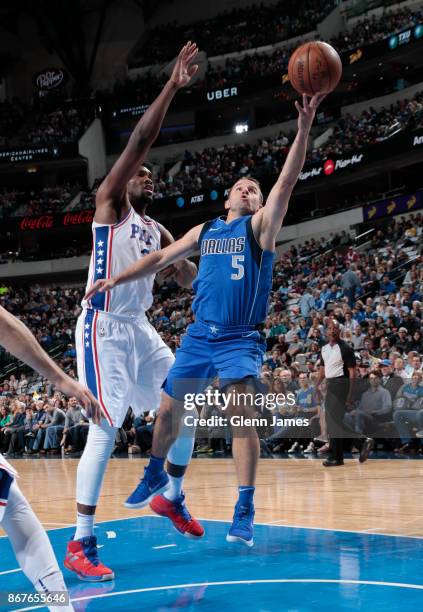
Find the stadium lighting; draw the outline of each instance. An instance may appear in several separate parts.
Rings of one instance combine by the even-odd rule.
[[[237,134],[241,134],[245,132],[248,132],[249,128],[248,124],[246,123],[242,124],[236,124],[235,127],[235,131]]]

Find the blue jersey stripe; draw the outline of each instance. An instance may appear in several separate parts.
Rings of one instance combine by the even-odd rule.
[[[93,267],[94,273],[93,284],[97,279],[106,279],[108,256],[108,246],[110,230],[109,226],[94,227],[93,240]],[[105,310],[106,293],[97,293],[91,300],[92,307],[97,310]]]
[[[86,384],[96,398],[98,400],[98,394],[96,374],[94,362],[93,347],[92,345],[93,341],[93,325],[94,311],[90,310],[87,310],[84,321],[84,360]]]

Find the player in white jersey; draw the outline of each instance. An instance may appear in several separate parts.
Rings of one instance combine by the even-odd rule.
[[[16,482],[17,472],[0,453],[0,525],[5,531],[9,538],[19,564],[27,577],[38,591],[46,597],[50,595],[57,596],[63,603],[68,597],[66,586],[47,535]],[[100,423],[100,406],[89,391],[66,375],[47,355],[24,324],[0,306],[0,333],[1,343],[7,350],[45,376],[66,394],[77,397],[84,406],[86,412],[95,422]],[[70,603],[58,606],[48,606],[51,611],[71,612],[73,608]]]
[[[83,580],[100,581],[113,579],[114,573],[99,560],[94,532],[94,517],[104,474],[114,444],[116,429],[122,425],[129,405],[137,415],[144,411],[159,409],[161,387],[174,360],[173,354],[147,319],[145,311],[152,305],[154,274],[123,287],[112,295],[96,295],[93,299],[82,303],[83,309],[76,327],[76,341],[79,379],[87,385],[98,399],[105,417],[100,425],[91,424],[85,449],[77,470],[77,528],[73,539],[68,544],[64,565]],[[124,151],[100,186],[96,195],[96,209],[93,225],[93,245],[87,289],[100,279],[106,279],[121,272],[129,265],[173,242],[173,237],[164,227],[146,216],[146,207],[153,202],[154,187],[151,173],[143,164],[147,154],[158,134],[169,105],[177,90],[188,84],[198,67],[191,64],[198,52],[196,45],[188,43],[180,52],[171,76],[162,91],[137,124]],[[181,436],[169,450],[167,467],[171,485],[165,493],[166,497],[166,511],[177,529],[188,537],[202,537],[204,529],[187,511],[182,490],[183,477],[192,454],[193,437]],[[176,263],[175,281],[188,288],[196,274],[196,266],[187,259]]]

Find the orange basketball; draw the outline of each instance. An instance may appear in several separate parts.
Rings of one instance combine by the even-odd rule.
[[[324,42],[309,42],[304,44],[295,50],[290,59],[288,67],[288,73],[291,84],[297,92],[311,96],[317,93],[328,93],[334,90],[339,82],[342,74],[342,65],[340,57],[336,50],[330,45]]]

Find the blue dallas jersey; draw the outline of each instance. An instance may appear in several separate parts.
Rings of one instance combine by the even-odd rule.
[[[269,296],[272,285],[273,252],[262,250],[254,236],[251,223],[252,215],[234,219],[230,224],[220,217],[205,224],[199,238],[200,260],[198,275],[193,284],[195,296],[192,308],[198,320],[224,326],[258,325],[266,318]]]

